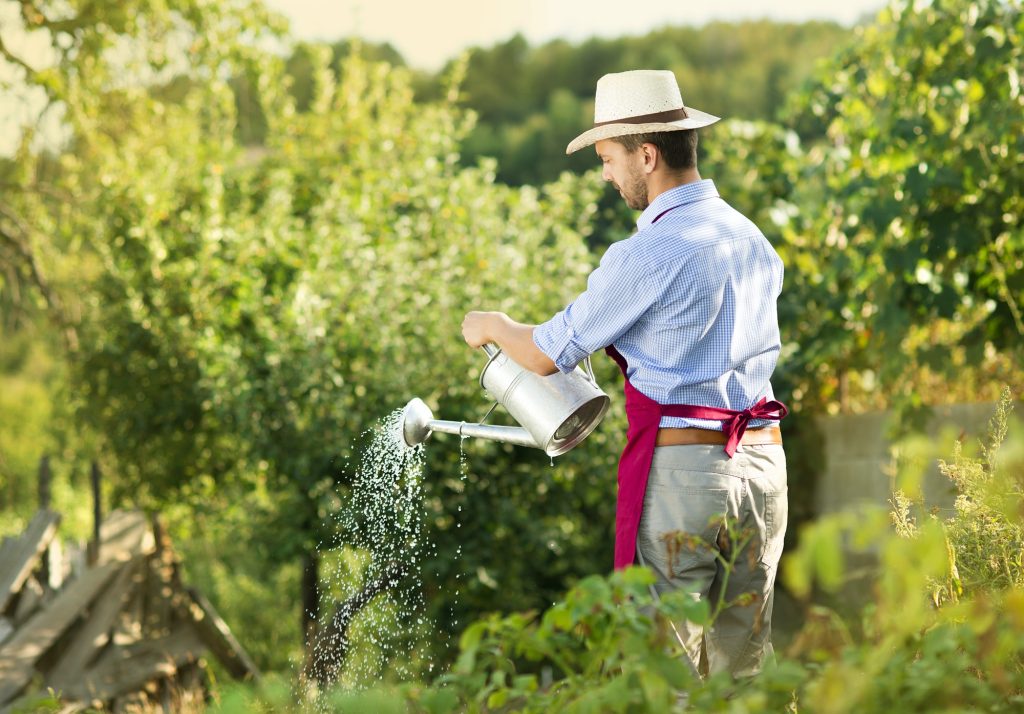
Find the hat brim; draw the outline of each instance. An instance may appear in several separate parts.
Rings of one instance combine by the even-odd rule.
[[[687,118],[678,121],[666,123],[650,123],[642,124],[620,123],[607,124],[595,127],[583,133],[571,141],[566,148],[566,154],[568,155],[599,141],[620,136],[701,128],[719,121],[719,117],[692,108],[686,107]]]

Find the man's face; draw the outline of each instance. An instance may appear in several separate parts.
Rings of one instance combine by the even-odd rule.
[[[643,154],[640,149],[630,154],[621,143],[610,140],[602,140],[595,144],[596,153],[602,161],[603,169],[602,176],[605,181],[611,182],[631,209],[644,210],[649,206],[647,178],[643,168]]]

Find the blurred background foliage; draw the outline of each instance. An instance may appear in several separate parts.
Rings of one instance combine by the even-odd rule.
[[[0,465],[4,533],[19,531],[36,507],[35,474],[40,456],[49,454],[66,535],[84,538],[89,527],[84,485],[91,461],[103,466],[107,504],[164,512],[190,572],[265,670],[288,670],[302,658],[304,628],[330,605],[332,592],[321,576],[333,555],[317,548],[334,535],[331,516],[345,500],[367,428],[417,395],[444,418],[477,420],[489,406],[475,382],[483,359],[464,347],[457,328],[469,308],[502,309],[522,320],[541,321],[578,293],[607,243],[627,235],[634,216],[606,191],[587,151],[567,159],[563,146],[591,121],[593,82],[604,72],[651,65],[675,70],[687,102],[727,119],[701,136],[701,168],[729,201],[760,225],[788,266],[780,310],[784,344],[775,390],[795,411],[786,424],[795,521],[807,520],[821,451],[813,416],[896,407],[909,429],[923,409],[944,402],[994,400],[1002,383],[1021,393],[1024,295],[1022,21],[1020,2],[952,0],[894,5],[861,27],[757,22],[662,29],[640,37],[529,45],[522,37],[466,53],[435,75],[407,67],[395,49],[347,38],[332,45],[287,44],[287,24],[255,2],[26,3],[3,0],[0,90],[26,107],[14,152],[0,159]],[[540,452],[471,441],[436,438],[427,448],[424,507],[436,554],[422,571],[435,660],[447,661],[453,636],[481,613],[545,608],[580,577],[610,569],[615,464],[624,428],[618,377],[609,360],[597,359],[597,377],[614,399],[612,414],[587,443],[551,465]],[[25,60],[15,37],[29,37],[44,49],[41,60]]]

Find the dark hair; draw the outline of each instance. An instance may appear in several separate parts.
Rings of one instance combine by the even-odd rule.
[[[633,153],[645,143],[655,144],[669,168],[678,170],[696,168],[698,138],[696,129],[684,130],[637,134],[613,137],[612,140],[624,146],[628,153]]]

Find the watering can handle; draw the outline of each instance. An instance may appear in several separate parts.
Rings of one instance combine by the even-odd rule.
[[[583,362],[585,369],[586,374],[590,381],[594,386],[598,386],[592,367],[591,358],[589,354],[584,358]]]
[[[496,358],[501,352],[501,348],[492,343],[486,343],[482,346],[482,350],[489,356],[488,364]],[[598,386],[595,375],[592,368],[591,356],[587,355],[583,360],[583,365],[585,369],[585,373],[589,380],[593,385]]]
[[[502,352],[501,348],[492,343],[486,343],[480,347],[488,357],[487,365],[484,369],[484,373],[490,365]],[[484,423],[500,402],[495,401],[487,411],[479,423]],[[483,387],[483,371],[481,374],[481,387]]]

